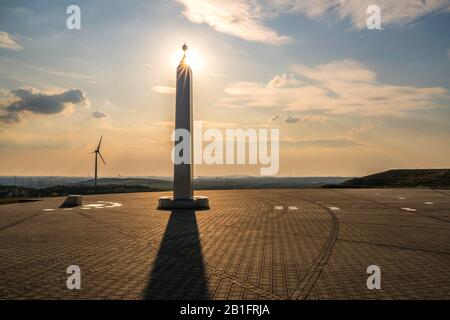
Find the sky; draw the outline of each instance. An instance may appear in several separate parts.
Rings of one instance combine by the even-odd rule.
[[[450,0],[303,0],[225,0],[221,1],[191,0],[144,1],[134,0],[44,1],[0,0],[0,175],[53,175],[84,176],[93,175],[93,152],[101,135],[103,139],[102,153],[108,165],[99,168],[100,176],[172,176],[171,139],[175,110],[174,86],[177,61],[184,41],[200,66],[194,65],[194,120],[203,121],[205,128],[280,128],[280,161],[279,176],[358,176],[394,168],[448,168],[450,164],[450,92]],[[238,174],[259,175],[259,165],[196,165],[195,176],[216,176]],[[66,27],[67,7],[75,4],[81,8],[81,30],[70,30]],[[381,30],[367,29],[368,5],[378,5],[381,10]]]

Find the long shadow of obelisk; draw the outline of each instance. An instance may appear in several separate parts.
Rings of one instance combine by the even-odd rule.
[[[171,213],[155,262],[149,276],[149,281],[144,293],[144,299],[183,299],[187,300],[204,299],[209,299],[209,295],[202,254],[196,217],[194,210],[174,210]]]

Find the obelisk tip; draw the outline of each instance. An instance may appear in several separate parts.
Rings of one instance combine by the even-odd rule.
[[[183,46],[182,45],[182,50],[183,50],[185,54],[188,49],[188,47],[185,42]]]

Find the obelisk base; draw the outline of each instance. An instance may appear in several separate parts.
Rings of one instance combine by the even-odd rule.
[[[204,196],[196,196],[190,199],[175,199],[169,195],[165,197],[160,197],[158,203],[158,210],[186,209],[203,210],[209,209],[209,201],[208,197]]]

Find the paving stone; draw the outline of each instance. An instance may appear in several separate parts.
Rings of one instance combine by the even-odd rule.
[[[45,199],[41,201],[0,206],[0,299],[422,299],[450,299],[450,195],[424,189],[301,189],[297,190],[248,190],[202,191],[210,200],[211,210],[195,212],[189,211],[166,212],[156,210],[158,197],[169,193],[148,193],[84,196],[83,206],[91,204],[91,211],[81,208],[65,211],[59,208],[62,198]],[[371,264],[381,267],[381,290],[370,290],[366,287],[367,269]],[[81,267],[81,290],[69,290],[66,285],[67,269],[71,264]],[[105,202],[122,205],[98,208],[94,205]],[[405,207],[416,208],[414,212],[400,209]]]

